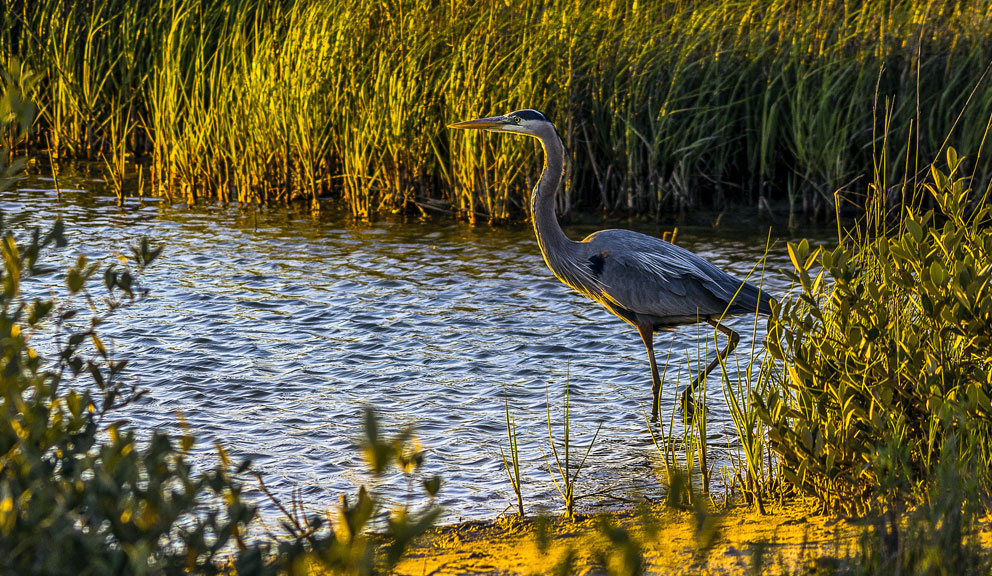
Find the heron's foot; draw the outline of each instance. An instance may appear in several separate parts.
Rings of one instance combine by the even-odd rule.
[[[695,398],[693,392],[693,388],[689,387],[682,393],[681,404],[681,408],[686,421],[691,422],[694,420],[695,412],[696,408],[695,403]]]

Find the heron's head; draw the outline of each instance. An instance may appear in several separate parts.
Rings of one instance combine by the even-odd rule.
[[[550,120],[542,113],[531,109],[525,109],[512,112],[502,116],[497,116],[462,122],[449,125],[449,128],[458,129],[479,129],[496,132],[511,132],[540,137],[549,130],[554,134],[554,127]]]

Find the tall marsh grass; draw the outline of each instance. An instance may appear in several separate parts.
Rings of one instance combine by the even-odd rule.
[[[863,175],[877,138],[872,119],[876,92],[891,100],[890,132],[914,137],[920,146],[899,152],[888,166],[926,166],[951,133],[961,149],[977,150],[992,101],[992,85],[981,77],[992,56],[992,15],[981,2],[868,3],[851,0],[792,1],[570,0],[514,5],[470,2],[298,0],[148,0],[14,1],[0,7],[0,56],[15,56],[46,78],[33,95],[41,105],[35,146],[50,146],[58,157],[103,158],[117,179],[126,179],[122,159],[151,158],[154,191],[178,201],[307,202],[317,209],[319,197],[339,198],[361,218],[386,210],[443,209],[470,219],[498,220],[525,216],[537,169],[534,143],[448,133],[447,122],[525,107],[541,108],[555,119],[572,155],[575,186],[562,195],[560,208],[648,214],[744,203],[761,207],[787,202],[794,211],[833,213],[834,191]],[[988,182],[992,169],[978,165],[978,181]]]

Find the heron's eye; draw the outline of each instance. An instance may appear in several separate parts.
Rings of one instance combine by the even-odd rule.
[[[522,119],[518,116],[514,116],[512,117],[515,124],[520,124],[521,120]]]

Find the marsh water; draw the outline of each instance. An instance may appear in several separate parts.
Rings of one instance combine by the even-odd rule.
[[[504,400],[516,422],[522,463],[524,504],[530,512],[563,510],[543,453],[549,454],[548,415],[556,438],[560,438],[565,384],[570,388],[572,442],[579,457],[598,428],[602,426],[576,488],[579,510],[591,511],[665,493],[658,474],[661,459],[649,433],[650,374],[643,346],[634,329],[558,282],[546,268],[528,225],[498,227],[412,218],[360,223],[326,209],[317,217],[299,209],[172,205],[157,199],[129,199],[122,208],[94,180],[65,178],[60,200],[51,179],[35,177],[0,196],[3,213],[27,217],[18,227],[48,226],[59,215],[65,221],[70,246],[54,259],[66,265],[80,252],[106,263],[145,235],[166,247],[162,257],[142,278],[149,296],[106,323],[102,334],[116,356],[130,358],[129,377],[148,394],[120,414],[139,430],[177,431],[180,412],[197,437],[200,459],[209,460],[216,440],[236,458],[249,458],[275,496],[288,501],[297,488],[308,511],[322,511],[370,481],[355,443],[362,436],[362,408],[374,406],[388,435],[412,423],[426,452],[425,472],[443,477],[438,501],[445,509],[444,522],[494,518],[515,500],[499,451],[507,447]],[[675,386],[685,387],[705,353],[713,354],[713,331],[704,325],[685,327],[656,336],[659,364],[668,363],[662,402],[663,423],[651,429],[664,439],[675,410]],[[680,228],[677,242],[743,278],[764,253],[767,229],[743,232],[708,228]],[[718,375],[712,375],[707,400],[710,463],[717,478],[736,450],[736,435]],[[764,322],[747,315],[730,321],[743,339],[728,365],[732,379],[754,356],[760,361]],[[772,245],[763,283],[773,293],[786,291],[784,244]],[[405,497],[409,485],[396,473],[383,479],[378,490],[397,501]],[[273,520],[279,513],[257,490],[247,490]],[[565,232],[577,239],[602,226],[569,226]],[[670,228],[623,224],[657,236]]]

